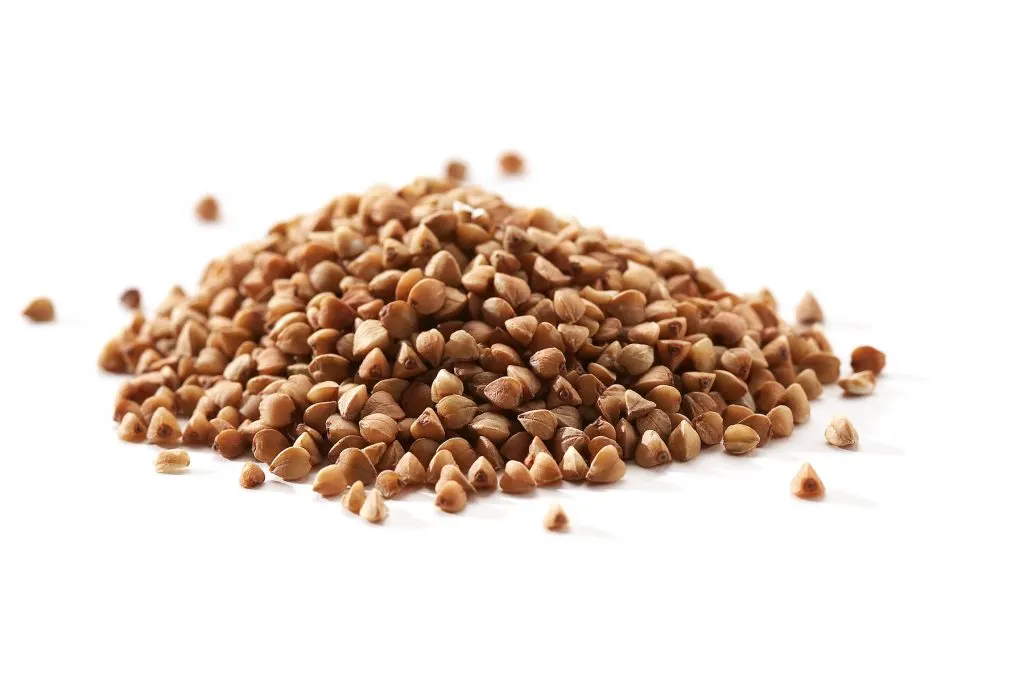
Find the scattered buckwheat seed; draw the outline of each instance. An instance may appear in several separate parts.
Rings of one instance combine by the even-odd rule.
[[[792,494],[799,498],[807,500],[818,500],[824,497],[825,493],[825,489],[824,485],[811,465],[805,462],[801,467],[791,483],[790,489]]]
[[[30,301],[22,311],[22,314],[31,321],[37,323],[51,322],[55,316],[55,311],[53,303],[49,298],[43,297],[39,297]]]
[[[857,444],[859,440],[859,436],[856,430],[850,421],[845,416],[836,416],[831,421],[825,432],[825,438],[827,443],[836,447],[845,448],[851,447]]]
[[[548,530],[556,532],[563,532],[569,529],[569,519],[562,507],[557,504],[552,504],[544,515],[544,527]]]

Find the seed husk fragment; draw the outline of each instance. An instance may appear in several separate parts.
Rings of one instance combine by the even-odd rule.
[[[824,318],[821,308],[817,300],[811,292],[806,292],[796,308],[796,316],[799,323],[806,324],[811,324],[823,322]]]
[[[536,484],[529,470],[525,465],[517,461],[513,460],[506,463],[506,466],[499,480],[499,487],[502,492],[513,494],[521,494],[529,492],[535,488]]]
[[[885,366],[886,360],[886,354],[872,346],[859,346],[852,351],[851,358],[851,364],[854,372],[871,371],[876,376],[880,375]]]
[[[590,464],[589,470],[586,476],[586,480],[592,483],[612,483],[621,479],[626,474],[626,467],[615,447],[609,445],[602,448],[595,454]]]
[[[468,478],[476,490],[492,490],[497,486],[498,478],[494,468],[490,461],[485,456],[479,456],[471,466],[468,473]]]
[[[246,462],[243,466],[240,473],[240,483],[241,487],[249,489],[257,487],[263,484],[265,480],[265,475],[261,467],[254,462]]]
[[[791,493],[796,497],[807,500],[819,500],[823,498],[825,494],[825,488],[821,480],[814,469],[809,463],[805,462],[801,466],[798,472],[791,483]]]
[[[400,459],[395,468],[395,472],[398,476],[403,486],[416,486],[423,485],[426,481],[426,471],[423,465],[417,457],[412,452],[406,452]]]
[[[729,454],[738,455],[743,455],[753,451],[761,440],[756,431],[752,428],[743,424],[736,424],[727,428],[724,433],[724,448]]]
[[[301,447],[292,446],[281,451],[270,464],[270,472],[284,480],[291,481],[300,479],[307,475],[312,469],[312,464],[310,456],[307,450]]]
[[[558,483],[562,480],[562,474],[559,465],[549,453],[544,451],[539,451],[535,453],[533,462],[530,468],[530,473],[533,479],[538,486],[543,486],[554,485]]]
[[[184,472],[190,466],[190,459],[188,454],[185,450],[179,449],[161,451],[157,456],[154,463],[155,470],[159,473],[169,473],[171,474]]]
[[[357,480],[352,485],[343,495],[341,501],[343,507],[355,514],[359,513],[366,498],[365,487],[361,480]]]
[[[360,517],[369,522],[374,524],[382,522],[387,518],[389,511],[380,493],[376,490],[372,490],[367,496],[359,511]]]
[[[550,531],[561,532],[568,530],[569,524],[569,520],[563,508],[556,503],[551,505],[545,514],[544,519],[544,527]]]
[[[851,396],[860,396],[872,394],[876,384],[874,371],[869,370],[863,370],[846,377],[839,379],[838,383],[846,395]]]
[[[332,464],[321,468],[317,473],[312,487],[313,491],[326,498],[342,494],[348,485],[345,475],[341,467],[336,464]]]
[[[853,446],[857,444],[859,440],[859,436],[852,424],[845,416],[835,416],[831,421],[825,432],[825,436],[826,442],[836,447],[845,448]]]
[[[52,302],[49,298],[43,297],[38,297],[30,301],[22,311],[22,314],[31,321],[36,323],[51,322],[55,316],[55,310]]]

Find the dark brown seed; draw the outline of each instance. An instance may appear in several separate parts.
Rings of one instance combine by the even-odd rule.
[[[127,289],[121,294],[120,299],[121,304],[126,308],[130,310],[138,310],[141,305],[141,295],[138,289],[134,288]]]
[[[518,175],[522,173],[524,168],[524,161],[521,155],[513,151],[508,151],[501,154],[499,158],[499,167],[502,173],[506,175]]]
[[[886,362],[886,355],[881,351],[871,346],[859,346],[853,350],[851,357],[851,362],[854,372],[871,371],[877,376],[881,374]]]
[[[211,195],[206,195],[199,199],[194,208],[196,216],[201,220],[205,222],[213,222],[219,220],[220,214],[219,204],[215,198]]]

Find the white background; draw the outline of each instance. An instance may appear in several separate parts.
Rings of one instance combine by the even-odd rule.
[[[5,3],[0,10],[0,203],[4,242],[0,305],[5,375],[0,523],[0,679],[20,680],[100,675],[107,679],[378,677],[482,678],[901,679],[1020,679],[1022,464],[1017,383],[1024,136],[1022,17],[1019,3],[886,1],[852,3],[349,3],[307,7],[294,3]],[[875,397],[843,401],[834,386],[814,407],[810,425],[744,459],[709,451],[692,463],[650,473],[632,466],[622,484],[602,491],[568,486],[519,499],[491,495],[454,518],[440,514],[425,491],[394,502],[385,526],[371,527],[298,484],[240,490],[237,464],[200,451],[185,477],[160,477],[151,471],[152,447],[120,444],[109,416],[117,381],[94,370],[99,347],[127,319],[116,298],[125,286],[139,286],[151,305],[174,283],[193,287],[207,259],[338,193],[434,172],[453,154],[469,161],[473,177],[518,203],[542,205],[658,246],[671,246],[714,268],[734,291],[770,286],[788,311],[807,288],[819,294],[840,356],[866,342],[888,351],[890,364]],[[787,485],[802,460],[812,461],[830,492],[819,505],[792,499]],[[863,437],[857,452],[830,450],[821,437],[831,415],[849,414]],[[17,314],[27,299],[40,293],[56,300],[58,323],[32,327]],[[499,180],[493,159],[506,147],[523,151],[530,170],[522,180]],[[193,222],[191,204],[206,191],[220,197],[226,220],[213,228]],[[572,518],[573,532],[557,537],[540,529],[542,512],[557,499]]]

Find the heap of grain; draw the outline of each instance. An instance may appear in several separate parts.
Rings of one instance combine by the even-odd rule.
[[[194,294],[175,288],[147,319],[141,313],[103,349],[99,365],[107,371],[132,374],[120,390],[114,414],[122,439],[164,445],[212,446],[225,458],[250,455],[280,477],[294,481],[332,462],[320,488],[337,495],[357,480],[371,487],[382,472],[396,469],[382,495],[402,484],[436,483],[446,463],[484,484],[511,462],[502,490],[520,492],[565,478],[609,482],[622,478],[625,460],[647,467],[691,459],[729,433],[726,452],[743,455],[809,419],[808,401],[839,376],[839,362],[818,327],[790,327],[778,318],[771,293],[743,296],[729,291],[712,272],[673,250],[649,252],[643,244],[560,218],[547,209],[511,207],[493,193],[444,180],[419,179],[396,191],[378,186],[362,195],[341,195],[316,212],[274,225],[263,240],[241,246],[209,264]],[[453,486],[446,487],[451,509],[462,508]]]

